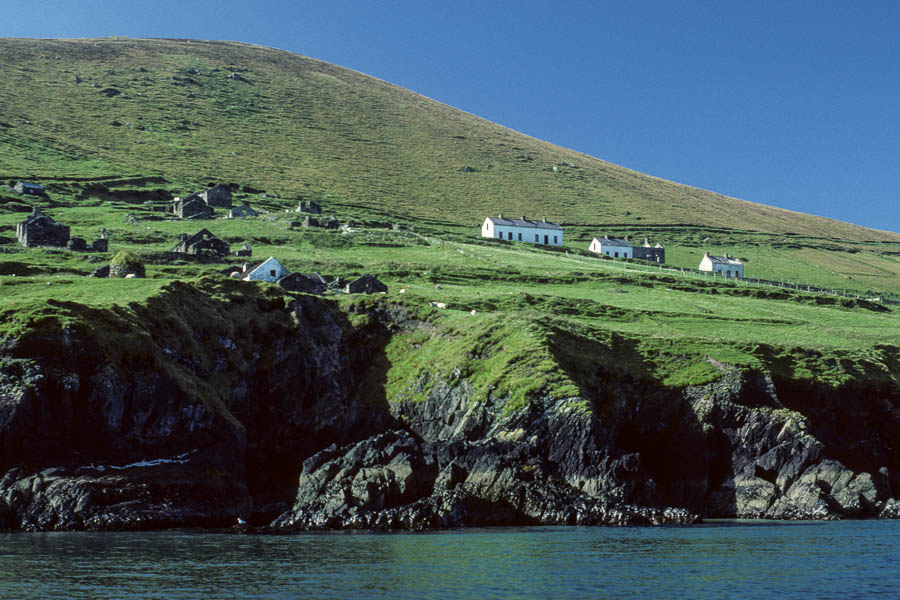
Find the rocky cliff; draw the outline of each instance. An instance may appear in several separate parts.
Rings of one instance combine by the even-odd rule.
[[[409,385],[420,388],[414,397],[388,397],[384,380],[391,367],[384,348],[396,333],[429,327],[407,307],[381,300],[339,309],[336,302],[211,278],[196,284],[171,284],[146,304],[98,310],[63,302],[22,335],[0,341],[0,526],[11,529],[123,529],[228,526],[238,518],[277,529],[336,528],[412,529],[471,525],[689,523],[704,516],[784,518],[898,517],[900,507],[900,389],[895,382],[856,381],[838,388],[786,379],[766,370],[748,371],[717,364],[721,377],[707,385],[674,387],[599,365],[580,385],[580,396],[538,396],[515,408],[494,389],[484,393],[463,373],[417,373]]]

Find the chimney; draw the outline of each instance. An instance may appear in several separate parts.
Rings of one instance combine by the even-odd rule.
[[[525,215],[524,215],[521,217],[522,221],[526,221],[527,220]]]
[[[546,217],[543,217],[542,220],[543,223],[546,223],[547,222]]]
[[[498,213],[498,218],[501,219],[503,219],[502,213],[500,213],[499,215]]]
[[[624,238],[624,239],[626,242],[630,242],[630,236],[626,235]]]
[[[709,256],[708,250],[707,252],[704,252],[704,258],[708,258]]]

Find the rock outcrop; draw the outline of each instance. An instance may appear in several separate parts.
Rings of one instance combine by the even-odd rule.
[[[668,387],[649,379],[597,368],[578,383],[583,395],[565,398],[541,397],[513,411],[494,389],[481,396],[463,373],[418,372],[415,400],[385,397],[385,346],[395,332],[428,326],[401,306],[365,298],[344,313],[330,300],[211,277],[198,285],[172,284],[139,308],[98,310],[71,303],[54,304],[67,318],[0,342],[0,528],[34,530],[228,527],[238,519],[279,530],[343,528],[414,529],[479,525],[691,523],[702,517],[819,518],[900,517],[900,424],[896,415],[900,394],[895,385],[860,382],[837,389],[781,379],[762,371],[740,371],[723,365],[717,382],[695,387]]]

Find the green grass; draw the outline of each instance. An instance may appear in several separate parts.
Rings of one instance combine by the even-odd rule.
[[[524,136],[359,73],[284,52],[233,43],[117,40],[0,40],[0,62],[6,66],[0,109],[0,184],[24,177],[44,182],[51,198],[36,201],[51,215],[91,242],[106,228],[111,252],[97,255],[58,249],[23,249],[9,239],[0,244],[0,339],[59,335],[67,327],[91,328],[105,345],[140,347],[145,335],[157,344],[189,344],[200,313],[179,309],[185,296],[207,311],[233,312],[261,327],[288,327],[288,318],[273,308],[257,319],[255,307],[289,300],[278,288],[233,282],[216,273],[239,259],[210,264],[158,258],[176,244],[176,235],[207,228],[234,247],[249,241],[257,261],[274,255],[290,270],[350,278],[370,272],[390,286],[387,296],[337,299],[355,327],[376,329],[368,315],[350,306],[384,303],[407,312],[414,324],[394,331],[386,345],[381,383],[390,401],[420,401],[439,384],[469,382],[476,401],[500,400],[509,412],[542,397],[569,399],[574,410],[605,410],[616,394],[606,385],[612,373],[676,388],[715,381],[723,368],[754,369],[835,386],[858,380],[898,382],[900,322],[896,308],[847,298],[711,280],[680,271],[697,267],[704,250],[741,256],[748,276],[846,289],[863,296],[900,295],[900,236],[758,205],[656,179]],[[168,215],[169,197],[188,195],[215,181],[238,183],[235,201],[248,200],[262,215],[251,219],[183,221]],[[478,228],[486,213],[545,217],[565,223],[566,248],[554,249],[480,239]],[[598,259],[585,251],[592,236],[606,234],[663,242],[671,270],[630,262]],[[300,195],[355,225],[352,232],[301,229],[291,225],[303,217],[293,211]],[[147,279],[113,280],[84,277],[120,251],[135,253],[147,266]],[[10,238],[35,201],[0,187],[0,236]],[[186,385],[218,406],[229,381],[202,383],[182,373]],[[200,338],[247,334],[222,318]],[[206,357],[202,344],[182,349]],[[111,98],[100,92],[111,86],[122,93]],[[408,224],[409,231],[392,231],[391,223]],[[126,351],[127,360],[148,360]]]

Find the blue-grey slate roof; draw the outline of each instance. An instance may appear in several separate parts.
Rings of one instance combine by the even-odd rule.
[[[562,231],[562,226],[557,223],[547,221],[539,220],[515,219],[495,217],[486,217],[496,225],[532,228],[549,229]]]

